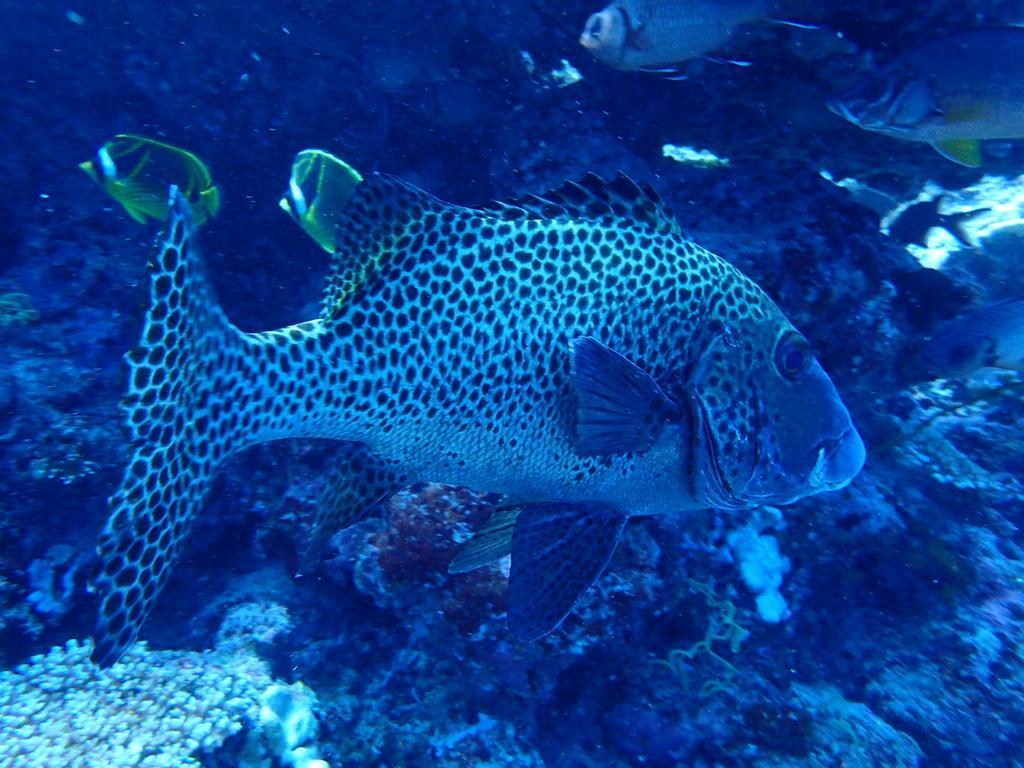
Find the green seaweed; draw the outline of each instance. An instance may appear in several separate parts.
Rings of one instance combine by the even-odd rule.
[[[691,664],[698,657],[705,656],[713,660],[721,671],[720,675],[707,680],[701,686],[698,692],[701,697],[708,697],[727,690],[740,673],[737,667],[716,650],[716,643],[727,643],[730,654],[738,653],[743,642],[749,635],[748,631],[736,622],[736,606],[730,599],[718,598],[711,585],[689,578],[688,586],[703,596],[710,611],[708,625],[703,638],[688,648],[671,650],[666,659],[658,659],[652,662],[653,666],[668,670],[688,690]]]

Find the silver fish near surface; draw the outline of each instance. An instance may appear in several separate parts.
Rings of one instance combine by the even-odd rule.
[[[969,31],[938,40],[904,55],[829,102],[830,110],[863,129],[902,139],[928,143],[947,158],[964,165],[975,167],[981,164],[980,139],[1024,139],[1024,28],[1011,27]]]
[[[588,18],[579,42],[597,59],[608,66],[622,70],[648,69],[673,65],[703,56],[727,44],[737,26],[766,18],[770,9],[769,0],[723,0],[719,2],[695,2],[691,0],[616,0]]]
[[[802,336],[761,289],[727,262],[687,240],[656,192],[621,175],[609,182],[592,175],[544,193],[471,208],[449,204],[391,176],[358,174],[342,163],[350,176],[333,196],[337,237],[320,317],[280,330],[245,334],[228,321],[204,276],[188,205],[172,190],[172,215],[155,260],[141,345],[129,354],[130,380],[125,402],[135,449],[99,541],[100,564],[93,586],[99,596],[95,659],[112,664],[133,641],[165,582],[223,459],[252,444],[294,436],[342,440],[348,452],[318,512],[313,538],[319,544],[410,483],[433,481],[506,494],[518,502],[501,509],[450,570],[466,570],[511,553],[508,626],[520,639],[533,640],[557,628],[604,570],[630,517],[787,502],[847,485],[862,467],[866,450],[843,402]]]

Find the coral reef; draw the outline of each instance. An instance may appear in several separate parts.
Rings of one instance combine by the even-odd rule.
[[[271,683],[267,666],[253,656],[151,650],[143,643],[130,650],[120,664],[102,671],[90,662],[91,643],[71,641],[0,675],[0,725],[7,736],[0,750],[2,763],[27,768],[58,765],[83,768],[94,765],[181,768],[202,765],[196,753],[213,751],[248,723],[256,722],[261,692]]]
[[[438,0],[426,11],[407,2],[344,4],[325,2],[166,4],[86,0],[69,9],[39,2],[7,4],[0,57],[5,107],[0,243],[0,669],[0,764],[14,766],[345,766],[754,767],[867,765],[992,768],[1024,764],[1024,437],[1024,387],[1020,372],[979,371],[969,378],[907,383],[904,364],[922,338],[970,306],[1024,295],[1021,255],[1024,145],[987,142],[983,171],[953,165],[926,146],[861,131],[827,111],[826,98],[909,49],[955,30],[1020,21],[1018,1],[779,3],[788,17],[814,23],[816,30],[771,24],[736,35],[725,55],[750,66],[693,61],[683,81],[604,68],[577,45],[583,20],[605,2]],[[850,487],[772,511],[710,511],[631,523],[606,574],[559,631],[535,643],[518,643],[503,628],[508,559],[467,574],[447,574],[449,560],[501,500],[435,484],[407,490],[334,539],[319,562],[305,562],[308,524],[337,448],[315,440],[259,447],[230,460],[140,643],[115,668],[98,670],[87,659],[93,607],[86,589],[96,538],[129,449],[119,419],[123,354],[136,342],[152,231],[138,227],[74,168],[112,135],[133,130],[187,146],[207,161],[223,194],[224,210],[201,234],[210,272],[229,315],[247,330],[276,327],[316,317],[326,259],[277,209],[293,153],[323,146],[363,169],[390,172],[466,204],[538,191],[583,174],[625,172],[658,188],[690,237],[746,271],[782,306],[836,382],[870,448],[867,467]],[[934,228],[922,248],[890,238],[892,219],[908,204],[940,195],[944,212],[989,208],[966,223],[973,249]]]
[[[328,768],[328,764],[317,756],[317,750],[314,744],[318,736],[319,726],[313,710],[317,703],[316,695],[300,682],[287,686],[278,684],[270,686],[260,696],[260,718],[264,739],[268,746],[270,755],[285,765],[297,768]],[[254,768],[261,763],[246,759],[241,762],[245,766]],[[270,760],[263,764],[272,764]]]

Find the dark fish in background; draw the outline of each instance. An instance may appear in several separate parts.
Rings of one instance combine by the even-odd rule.
[[[961,226],[963,222],[992,209],[982,208],[947,214],[939,213],[942,195],[931,200],[916,203],[903,210],[889,226],[889,236],[904,244],[917,244],[925,247],[928,231],[933,228],[941,228],[946,230],[959,242],[967,248],[976,248],[975,244]]]
[[[1010,299],[988,305],[965,314],[943,325],[922,347],[923,361],[933,368],[937,377],[963,377],[985,366],[1024,372],[1024,299]]]
[[[907,140],[929,143],[944,156],[963,165],[974,167],[981,165],[980,139],[1024,139],[1024,28],[1009,27],[997,29],[981,29],[958,34],[938,40],[900,57],[828,103],[832,111],[863,129]]]
[[[704,56],[728,43],[736,28],[744,24],[768,19],[773,5],[769,0],[721,0],[717,2],[685,0],[616,0],[588,18],[579,42],[598,60],[614,69],[672,72],[672,66]],[[814,26],[791,22],[778,22],[807,29]],[[746,65],[747,62],[728,61],[735,64]]]

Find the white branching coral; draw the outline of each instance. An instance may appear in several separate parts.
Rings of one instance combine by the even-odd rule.
[[[272,681],[265,663],[250,653],[155,651],[138,642],[119,663],[108,669],[97,668],[89,659],[91,644],[72,641],[0,675],[0,765],[21,768],[137,768],[199,768],[197,753],[213,750],[246,725],[259,724],[260,696]]]

